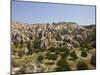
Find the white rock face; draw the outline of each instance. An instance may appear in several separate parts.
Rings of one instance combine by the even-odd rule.
[[[88,28],[88,30],[85,28],[81,26],[81,27],[77,24],[73,23],[69,23],[65,22],[58,23],[58,25],[54,25],[50,24],[46,25],[47,24],[33,24],[31,25],[22,23],[14,22],[12,26],[12,39],[13,37],[12,41],[14,41],[12,42],[17,41],[17,43],[19,43],[23,41],[24,42],[26,41],[30,41],[30,37],[34,38],[38,38],[36,39],[40,40],[40,45],[41,49],[43,47],[47,47],[51,45],[54,39],[56,40],[54,41],[58,41],[55,39],[59,39],[61,43],[62,42],[63,42],[67,44],[68,43],[73,45],[74,48],[74,45],[72,44],[77,44],[77,46],[79,46],[78,39],[83,40],[88,37],[89,33],[91,33],[91,29],[90,32]],[[58,42],[55,44],[59,44]],[[64,41],[65,40],[67,41]]]

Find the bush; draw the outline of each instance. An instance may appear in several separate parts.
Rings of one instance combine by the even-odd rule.
[[[67,47],[63,47],[59,48],[59,50],[60,52],[69,51]]]
[[[33,45],[35,49],[39,49],[40,47],[40,41],[37,39],[35,39],[33,43]]]
[[[53,52],[56,50],[55,47],[51,47],[47,50]]]
[[[56,71],[67,71],[71,70],[70,67],[71,66],[67,63],[66,59],[62,59],[57,62],[58,68],[57,66]]]
[[[88,65],[84,62],[80,61],[82,62],[78,62],[77,65],[77,70],[88,70]]]
[[[52,60],[56,60],[57,59],[57,55],[55,54],[48,54],[47,57],[47,59]]]
[[[87,53],[84,51],[82,51],[81,54],[82,57],[87,57]]]
[[[59,53],[60,52],[67,52],[69,55],[69,51],[71,51],[66,47],[58,47],[54,50]]]
[[[39,55],[37,59],[40,63],[43,59],[43,56],[41,55]]]
[[[67,57],[69,54],[69,50],[64,51],[62,54],[60,54],[62,58],[67,58]]]
[[[93,55],[91,59],[91,64],[94,66],[96,66],[96,55]]]
[[[76,51],[74,51],[70,53],[70,56],[74,59],[72,60],[76,60],[78,58],[75,52]]]
[[[56,55],[57,54],[60,54],[62,58],[66,58],[69,54],[70,50],[66,47],[57,47],[55,50]]]
[[[48,50],[44,48],[40,48],[38,51],[44,52]]]
[[[80,42],[80,47],[85,48],[89,48],[88,42],[84,40],[85,41]]]

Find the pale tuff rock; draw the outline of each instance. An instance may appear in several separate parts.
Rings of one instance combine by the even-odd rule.
[[[65,40],[68,42],[65,43],[69,43],[72,44],[74,48],[74,44],[76,44],[76,46],[80,46],[79,45],[78,41],[80,40],[81,41],[88,37],[89,35],[92,31],[92,29],[89,29],[91,30],[84,28],[86,27],[79,26],[78,24],[69,22],[70,23],[64,22],[54,24],[56,25],[48,24],[49,25],[43,24],[30,24],[32,25],[25,23],[13,22],[12,25],[12,39],[13,43],[14,41],[18,41],[16,42],[19,43],[23,41],[23,42],[28,41],[29,41],[31,37],[31,39],[37,38],[41,40],[40,45],[41,49],[43,47],[47,47],[51,45],[51,43],[53,43],[53,39],[55,39],[54,41],[57,43],[56,44],[56,45],[59,44],[59,43],[60,42],[64,42],[62,41]],[[59,39],[59,42],[56,42],[57,40],[58,41]],[[69,42],[68,41],[69,40]]]

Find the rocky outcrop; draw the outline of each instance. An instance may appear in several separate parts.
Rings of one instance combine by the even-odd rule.
[[[80,46],[79,42],[85,39],[92,33],[94,26],[90,26],[92,27],[90,29],[88,25],[87,27],[85,26],[80,26],[76,23],[66,22],[61,22],[54,24],[30,24],[32,25],[24,23],[15,22],[13,23],[12,24],[12,44],[27,43],[29,41],[37,39],[39,41],[38,45],[39,43],[39,48],[47,48],[53,44],[58,46],[60,45],[67,44],[67,43],[71,45],[73,46],[71,47],[76,47]]]

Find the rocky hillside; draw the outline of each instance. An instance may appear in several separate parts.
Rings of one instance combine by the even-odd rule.
[[[64,22],[49,24],[33,24],[29,25],[29,24],[14,22],[16,23],[12,23],[12,43],[14,44],[18,43],[16,44],[20,43],[19,44],[27,43],[25,44],[32,42],[30,41],[34,41],[36,43],[36,47],[39,48],[48,48],[52,46],[56,47],[61,46],[67,46],[68,48],[79,47],[80,45],[79,41],[80,42],[83,41],[94,32],[95,28],[95,26],[91,27],[92,26],[86,26],[88,27],[84,26],[85,27],[80,26],[77,24],[76,23]],[[90,27],[92,28],[89,28]]]
[[[82,70],[87,69],[94,69],[96,64],[95,62],[96,58],[95,57],[96,39],[96,29],[95,25],[81,26],[76,23],[72,22],[65,22],[41,24],[30,24],[17,22],[13,22],[11,28],[12,26],[11,32],[12,40],[11,45],[12,43],[12,60],[13,58],[12,64],[12,68],[13,66],[12,72],[17,73],[26,73],[43,72],[60,71],[74,70],[78,70],[78,69]],[[14,68],[21,68],[24,66],[27,68],[23,71],[20,70],[16,72],[14,72]],[[41,68],[38,67],[39,70],[34,70],[34,68],[32,68],[32,64],[34,64],[35,66],[39,66],[43,67]],[[30,71],[26,70],[31,64],[32,71]],[[26,62],[28,65],[25,66]],[[27,60],[27,61],[25,60],[26,58]],[[38,63],[40,64],[35,64]],[[63,65],[64,64],[65,62],[65,65]],[[74,65],[72,64],[75,63]],[[61,62],[62,60],[63,62]],[[85,67],[84,65],[85,63]],[[70,64],[70,68],[69,66]],[[62,63],[62,66],[61,64]],[[78,65],[79,64],[81,65]]]

